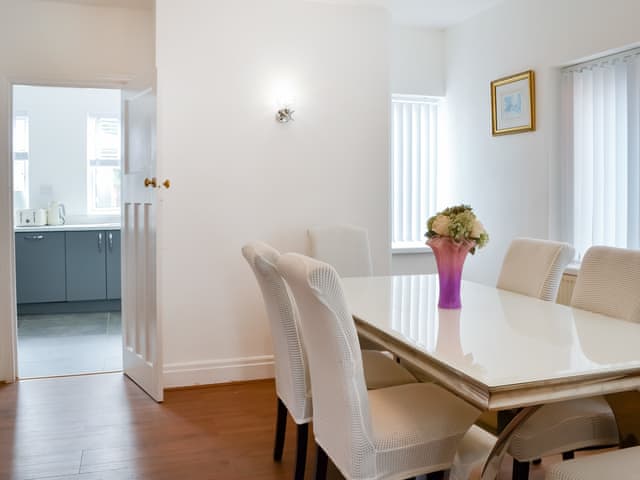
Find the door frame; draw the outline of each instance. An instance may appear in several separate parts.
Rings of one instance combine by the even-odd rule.
[[[8,285],[9,294],[8,303],[5,308],[0,307],[0,382],[14,383],[18,378],[17,317],[17,303],[15,269],[15,239],[14,235],[15,223],[13,191],[13,87],[17,85],[80,88],[95,88],[124,90],[133,78],[128,76],[106,80],[84,80],[48,79],[40,77],[18,76],[8,76],[0,79],[0,89],[5,92],[7,101],[3,116],[7,127],[4,132],[0,133],[7,143],[5,149],[0,149],[0,161],[8,167],[6,180],[0,183],[0,199],[4,196],[9,200],[6,207],[9,213],[8,220],[5,225],[0,224],[0,236],[6,236],[8,249],[5,253],[9,258],[7,274],[4,278],[0,277],[0,288],[4,285]],[[0,259],[4,253],[0,252]],[[9,351],[8,355],[2,353]]]

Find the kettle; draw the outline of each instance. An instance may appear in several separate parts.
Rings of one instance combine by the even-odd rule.
[[[64,205],[58,202],[52,201],[49,205],[47,211],[47,225],[63,225],[65,222],[66,213]]]

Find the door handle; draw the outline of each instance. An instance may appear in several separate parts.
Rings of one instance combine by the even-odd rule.
[[[31,240],[35,241],[42,240],[45,238],[44,235],[33,235],[31,236],[25,236],[24,239],[27,240]]]
[[[144,182],[144,186],[147,188],[150,186],[154,188],[158,187],[157,186],[157,181],[156,177],[152,177],[151,179],[149,178],[145,178]]]
[[[98,250],[98,252],[102,252],[103,235],[100,231],[97,236]]]
[[[165,181],[161,183],[158,187],[159,188],[165,187],[163,188],[168,189],[169,189],[171,185],[171,183],[169,179],[165,179]]]
[[[108,234],[108,245],[109,251],[113,251],[113,234],[114,233],[110,232]]]

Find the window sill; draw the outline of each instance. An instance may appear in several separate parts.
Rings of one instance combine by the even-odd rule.
[[[392,255],[400,254],[398,255],[411,254],[431,254],[433,253],[430,247],[420,242],[400,242],[392,244]]]

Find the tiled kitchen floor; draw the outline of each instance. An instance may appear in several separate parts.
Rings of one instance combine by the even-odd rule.
[[[122,370],[121,312],[97,313],[42,315],[21,315],[18,319],[18,376],[23,378],[90,373]]]

